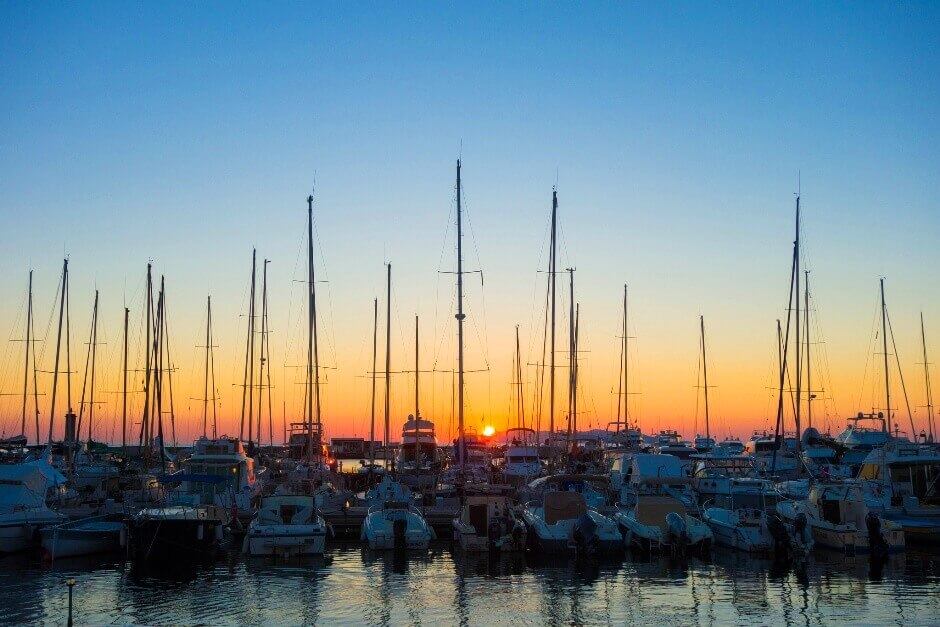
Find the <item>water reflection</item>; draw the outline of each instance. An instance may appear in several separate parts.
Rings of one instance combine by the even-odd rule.
[[[552,559],[526,554],[464,554],[441,541],[425,554],[368,551],[356,543],[331,547],[326,556],[296,559],[246,558],[235,550],[222,555],[215,562],[172,566],[126,562],[121,555],[42,562],[34,554],[0,558],[0,607],[5,608],[3,622],[64,624],[67,600],[64,578],[76,578],[76,623],[157,624],[203,623],[247,625],[341,623],[378,625],[432,623],[468,625],[511,621],[520,624],[664,623],[813,625],[834,622],[929,624],[940,614],[940,567],[937,554],[910,552],[873,567],[869,559],[820,554],[803,561],[776,561],[725,551],[687,559],[631,555],[602,559]]]

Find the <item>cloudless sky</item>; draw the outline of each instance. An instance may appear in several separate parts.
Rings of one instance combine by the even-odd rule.
[[[221,431],[238,431],[251,250],[269,260],[274,424],[302,417],[306,197],[314,186],[324,365],[324,418],[329,434],[368,434],[373,297],[384,312],[384,261],[393,263],[393,371],[413,370],[413,316],[420,315],[422,369],[422,413],[438,422],[442,440],[451,434],[456,325],[453,319],[455,161],[462,156],[468,226],[465,247],[467,286],[468,421],[502,427],[508,419],[515,324],[519,324],[525,364],[540,362],[551,187],[559,189],[561,267],[575,267],[575,298],[581,305],[581,424],[602,428],[616,413],[622,285],[630,288],[630,411],[646,431],[676,426],[687,438],[704,429],[697,403],[698,315],[706,321],[713,431],[747,436],[752,428],[772,428],[776,357],[775,320],[786,315],[795,192],[801,187],[806,263],[811,275],[818,426],[840,431],[847,415],[884,406],[874,344],[879,277],[885,277],[889,309],[918,430],[925,419],[919,313],[923,310],[932,361],[940,361],[940,255],[939,10],[935,3],[475,3],[471,4],[143,3],[5,3],[0,7],[0,332],[5,339],[22,339],[27,272],[34,268],[36,321],[42,370],[52,370],[55,324],[51,316],[63,256],[70,257],[73,397],[80,394],[93,291],[102,293],[98,438],[116,440],[123,302],[131,308],[132,368],[142,360],[142,299],[146,262],[166,278],[179,436],[185,440],[201,432],[205,298],[212,293]],[[0,346],[0,393],[0,427],[8,436],[20,429],[23,342]],[[413,409],[413,374],[393,376],[392,433]],[[567,349],[567,286],[560,295],[559,350]],[[40,374],[40,414],[48,424],[50,375]],[[529,417],[538,377],[527,364],[525,379]],[[559,370],[559,406],[565,405],[567,371]],[[139,421],[140,394],[131,407]]]

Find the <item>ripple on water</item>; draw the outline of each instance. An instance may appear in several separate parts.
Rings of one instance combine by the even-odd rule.
[[[159,570],[110,558],[59,561],[50,565],[26,554],[0,559],[0,608],[4,609],[4,623],[64,625],[67,609],[66,577],[75,577],[75,616],[78,624],[186,624],[247,625],[456,623],[529,625],[634,623],[731,625],[844,623],[913,625],[934,623],[940,614],[940,555],[910,552],[874,570],[865,559],[848,560],[816,555],[806,563],[782,565],[736,553],[717,552],[708,559],[635,558],[604,561],[548,560],[530,556],[458,555],[441,543],[426,555],[399,555],[371,552],[354,545],[333,547],[325,557],[282,563],[227,554],[215,563]]]

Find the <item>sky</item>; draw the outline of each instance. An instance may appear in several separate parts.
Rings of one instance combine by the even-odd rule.
[[[407,4],[211,3],[3,3],[0,10],[0,338],[0,432],[21,432],[27,275],[33,269],[40,431],[48,429],[57,319],[56,299],[63,258],[69,258],[71,393],[78,411],[95,289],[100,302],[93,438],[120,441],[123,307],[130,308],[130,438],[135,439],[142,410],[145,264],[165,279],[176,438],[184,443],[203,431],[206,296],[212,296],[218,433],[239,434],[252,249],[268,264],[271,412],[263,404],[264,438],[282,439],[283,423],[302,419],[306,336],[306,197],[313,191],[324,427],[329,436],[369,436],[374,298],[379,298],[379,370],[384,370],[385,263],[392,264],[390,422],[394,437],[415,405],[414,320],[419,316],[419,409],[448,441],[455,426],[456,311],[455,161],[463,163],[467,425],[504,427],[519,422],[513,399],[515,332],[519,325],[526,423],[548,428],[548,409],[535,407],[540,383],[552,189],[559,191],[559,268],[574,268],[574,299],[579,305],[578,427],[602,428],[617,415],[623,285],[629,285],[629,412],[645,432],[676,427],[687,439],[705,430],[700,368],[699,316],[706,328],[710,430],[720,437],[774,427],[778,383],[776,319],[786,320],[797,192],[802,204],[802,267],[810,271],[811,369],[815,426],[838,433],[855,412],[884,409],[878,281],[883,277],[895,344],[891,352],[892,407],[904,431],[912,430],[899,384],[902,373],[916,431],[927,424],[919,315],[923,311],[929,362],[940,362],[940,180],[940,10],[934,3],[543,3]],[[559,276],[556,428],[565,422],[570,294],[567,275]],[[379,378],[376,417],[384,422],[384,381]],[[56,434],[61,434],[63,401],[57,399]]]

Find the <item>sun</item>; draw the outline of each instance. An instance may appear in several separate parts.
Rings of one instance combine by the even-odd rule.
[[[486,437],[490,437],[494,435],[495,433],[495,428],[492,426],[485,426],[483,430],[483,435]]]

